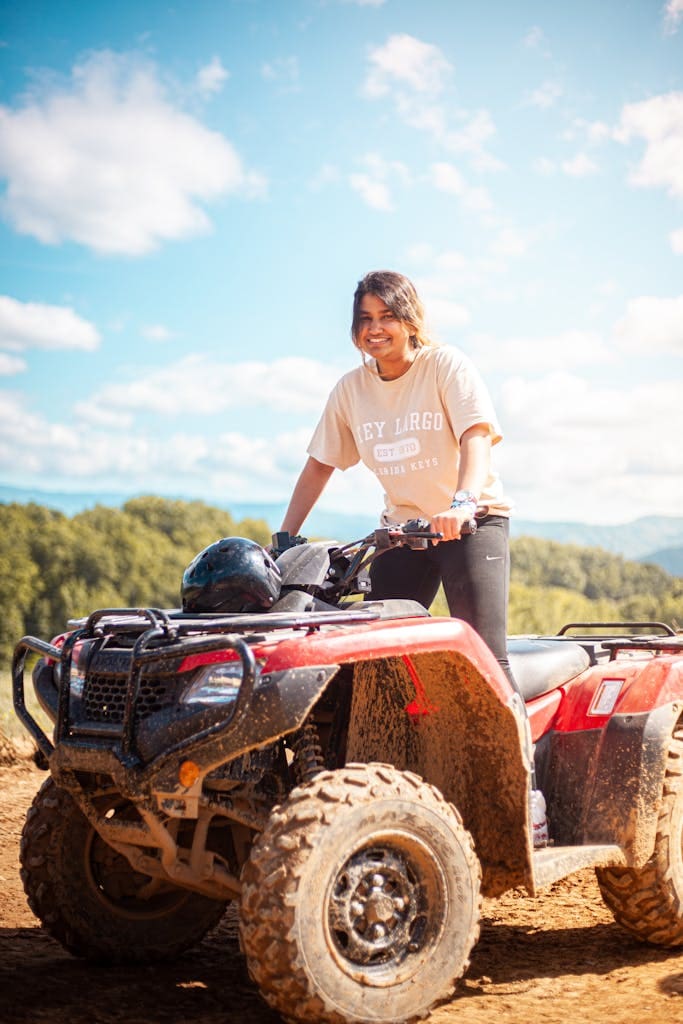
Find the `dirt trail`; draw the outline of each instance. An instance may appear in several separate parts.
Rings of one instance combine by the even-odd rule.
[[[592,1024],[683,1024],[683,951],[668,951],[641,945],[619,929],[602,903],[592,872],[586,871],[560,883],[533,901],[517,891],[497,901],[485,901],[481,939],[474,951],[470,969],[460,985],[457,998],[434,1013],[429,1024],[490,1024],[495,1020],[511,1024],[567,1024],[587,1020]],[[278,1024],[282,1019],[267,1008],[248,979],[238,950],[234,918],[227,916],[217,930],[175,964],[145,968],[95,968],[69,956],[41,930],[26,903],[19,876],[18,848],[25,812],[45,775],[26,764],[0,769],[0,1024],[196,1024]]]

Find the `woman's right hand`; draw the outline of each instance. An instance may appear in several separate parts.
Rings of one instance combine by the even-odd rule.
[[[451,508],[434,516],[431,521],[431,529],[441,534],[442,541],[459,540],[464,536],[476,532],[476,518],[470,506],[465,506],[458,508]],[[434,540],[435,545],[440,541]]]

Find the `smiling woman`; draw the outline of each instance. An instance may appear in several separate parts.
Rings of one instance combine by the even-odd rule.
[[[400,547],[386,552],[371,565],[372,599],[410,598],[430,607],[442,583],[451,615],[468,621],[487,642],[514,686],[506,651],[509,556],[508,546],[510,505],[490,462],[490,448],[502,438],[486,387],[468,358],[456,349],[433,345],[425,331],[423,306],[410,279],[394,271],[374,271],[360,280],[354,296],[351,333],[363,365],[342,377],[333,390],[309,446],[309,458],[296,484],[281,530],[297,534],[335,469],[345,470],[361,460],[385,487],[382,521],[386,526],[420,518],[429,521],[442,540],[431,542],[427,551]],[[475,532],[469,526],[480,508],[484,513]]]

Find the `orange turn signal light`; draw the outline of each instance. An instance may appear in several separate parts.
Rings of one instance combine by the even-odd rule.
[[[188,760],[182,762],[179,768],[178,775],[181,785],[186,788],[192,787],[199,777],[200,773],[200,768],[195,762]]]

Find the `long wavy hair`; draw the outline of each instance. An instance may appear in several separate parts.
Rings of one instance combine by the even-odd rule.
[[[408,328],[412,344],[416,348],[434,343],[426,336],[424,307],[412,282],[405,276],[396,272],[383,270],[369,272],[359,281],[354,296],[351,336],[356,347],[360,323],[360,307],[363,297],[371,293],[381,299],[394,316]]]

